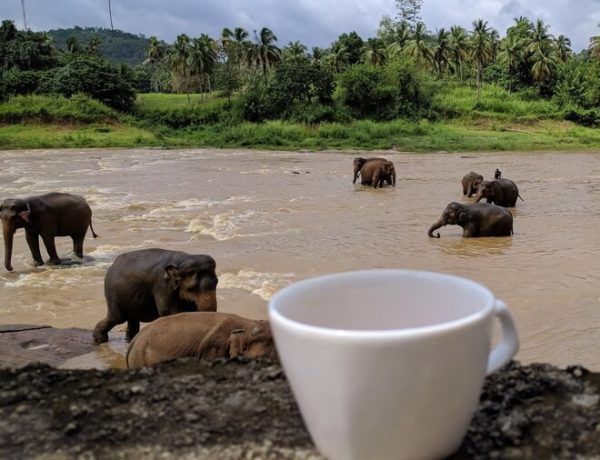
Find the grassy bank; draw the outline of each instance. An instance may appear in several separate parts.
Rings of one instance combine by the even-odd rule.
[[[115,147],[127,148],[148,146],[168,148],[191,147],[253,148],[290,150],[359,149],[395,149],[401,151],[450,151],[553,150],[585,150],[600,149],[600,129],[583,127],[563,120],[560,111],[551,101],[541,100],[530,101],[493,86],[485,87],[478,103],[473,88],[450,84],[438,86],[433,97],[433,105],[439,121],[420,121],[398,120],[383,122],[361,120],[348,123],[325,123],[309,125],[278,121],[259,123],[232,123],[228,111],[225,98],[190,95],[190,104],[186,95],[139,95],[136,113],[129,115],[121,114],[82,96],[70,98],[18,97],[0,105],[0,149]]]

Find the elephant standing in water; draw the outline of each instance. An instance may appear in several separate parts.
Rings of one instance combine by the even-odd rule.
[[[452,202],[446,207],[438,221],[431,226],[428,231],[429,237],[434,237],[433,232],[439,228],[446,225],[460,225],[463,229],[463,237],[511,236],[513,232],[513,217],[509,210],[502,207],[486,203],[463,204],[455,202]],[[435,236],[440,237],[439,231]]]
[[[385,181],[390,185],[395,186],[396,180],[396,172],[393,162],[390,161],[383,158],[372,158],[366,159],[358,157],[354,161],[354,178],[353,182],[354,184],[360,171],[361,178],[361,185],[371,185],[375,188],[384,186],[383,185]]]
[[[127,339],[131,340],[139,332],[140,322],[150,322],[160,317],[187,311],[216,311],[217,305],[216,290],[218,279],[215,271],[216,263],[210,255],[191,255],[184,252],[152,248],[125,253],[118,256],[105,275],[104,290],[107,306],[107,316],[95,326],[93,336],[96,342],[100,343],[108,341],[108,333],[115,325],[127,322]]]
[[[518,197],[522,199],[519,194],[518,188],[514,182],[509,179],[502,178],[489,181],[484,181],[478,186],[477,193],[475,197],[475,202],[479,202],[482,198],[486,198],[488,203],[493,203],[499,206],[508,207],[514,207]]]
[[[132,368],[151,366],[162,361],[182,357],[193,357],[197,359],[231,358],[239,356],[249,358],[263,358],[273,361],[277,359],[276,351],[268,321],[248,319],[234,314],[214,312],[195,312],[172,315],[160,318],[143,328],[130,344],[126,356],[127,367]]]
[[[73,241],[73,251],[77,257],[83,258],[83,243],[89,226],[94,238],[98,236],[94,231],[92,225],[92,210],[82,196],[56,192],[43,195],[30,197],[22,199],[5,199],[0,208],[0,219],[2,220],[5,252],[5,266],[7,270],[12,271],[11,260],[14,234],[18,228],[24,228],[26,239],[36,266],[40,266],[44,264],[40,251],[39,242],[39,236],[41,236],[50,258],[48,263],[57,265],[61,263],[56,250],[54,238],[58,236],[70,236]]]
[[[483,176],[472,171],[464,175],[461,181],[463,191],[463,195],[470,198],[477,190],[478,185],[484,180]]]

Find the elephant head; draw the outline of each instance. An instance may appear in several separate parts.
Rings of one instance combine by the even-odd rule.
[[[383,179],[387,180],[392,186],[395,186],[396,180],[396,173],[394,165],[392,161],[387,161],[382,164],[382,175]]]
[[[440,238],[440,234],[439,232],[435,235],[432,233],[436,230],[446,225],[459,225],[461,226],[468,222],[469,218],[467,207],[457,202],[452,202],[446,207],[441,216],[428,230],[428,236]]]
[[[243,357],[255,359],[258,358],[264,358],[273,361],[277,359],[277,356],[271,331],[268,321],[256,321],[254,325],[248,329],[236,329],[231,332],[227,343],[228,353],[229,357]]]
[[[499,191],[499,185],[497,181],[493,180],[494,181],[483,181],[479,184],[477,188],[477,192],[475,198],[475,202],[479,202],[483,198],[493,198]]]
[[[353,183],[355,183],[357,179],[359,173],[362,167],[366,162],[367,161],[366,159],[361,157],[358,157],[354,159],[353,164],[354,170]]]
[[[25,200],[21,199],[6,199],[0,207],[0,218],[2,221],[5,252],[5,266],[7,270],[12,271],[11,260],[14,234],[18,228],[22,228],[27,224],[31,224],[30,217],[31,211],[29,203]]]
[[[216,289],[218,280],[215,270],[216,264],[212,257],[205,255],[195,255],[188,258],[179,264],[178,266],[171,264],[165,267],[164,272],[164,277],[170,289],[171,293],[178,293],[178,298],[187,302],[193,302],[199,311],[216,311],[217,307]]]

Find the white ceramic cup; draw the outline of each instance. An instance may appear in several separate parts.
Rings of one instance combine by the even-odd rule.
[[[438,459],[450,455],[460,446],[478,403],[484,377],[507,363],[518,350],[518,335],[507,306],[482,285],[464,278],[431,272],[386,269],[347,272],[322,276],[295,283],[277,292],[269,301],[269,315],[278,354],[304,420],[315,444],[324,455],[333,460]],[[493,320],[496,316],[500,320],[503,332],[501,340],[490,353]]]

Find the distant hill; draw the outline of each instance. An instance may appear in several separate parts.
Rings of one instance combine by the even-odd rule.
[[[117,30],[112,31],[111,29],[90,27],[82,28],[77,26],[73,28],[49,30],[47,33],[52,37],[57,47],[64,49],[69,36],[74,36],[81,46],[85,46],[93,36],[98,36],[101,42],[100,48],[103,56],[108,60],[114,63],[125,63],[133,66],[142,63],[146,57],[146,50],[148,46],[148,38],[141,34],[137,35]]]

